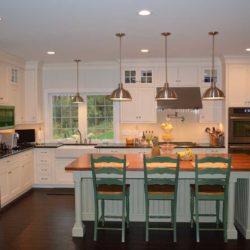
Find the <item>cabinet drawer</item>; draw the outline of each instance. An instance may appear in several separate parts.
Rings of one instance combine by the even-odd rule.
[[[37,180],[39,184],[40,183],[51,183],[51,178],[48,176],[38,176]]]
[[[36,164],[44,164],[49,165],[51,163],[51,159],[49,158],[39,158],[36,160]]]
[[[48,175],[49,177],[50,173],[50,168],[45,166],[44,167],[40,166],[37,168],[38,175]]]

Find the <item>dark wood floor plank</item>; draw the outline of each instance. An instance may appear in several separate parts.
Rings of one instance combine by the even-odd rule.
[[[237,240],[229,240],[227,244],[224,243],[222,233],[214,232],[201,232],[201,243],[195,243],[195,230],[190,228],[189,223],[179,223],[178,228],[177,243],[172,243],[172,232],[156,231],[150,232],[150,240],[147,244],[144,240],[144,223],[131,223],[129,229],[126,233],[126,242],[121,244],[121,233],[118,231],[101,231],[98,235],[98,242],[93,242],[93,222],[85,222],[87,232],[84,238],[72,238],[71,235],[72,226],[74,222],[74,196],[67,193],[59,192],[58,194],[49,192],[45,189],[35,189],[13,204],[2,210],[0,216],[0,250],[83,250],[116,250],[154,250],[158,249],[191,250],[250,250],[250,240],[245,240],[242,236]]]

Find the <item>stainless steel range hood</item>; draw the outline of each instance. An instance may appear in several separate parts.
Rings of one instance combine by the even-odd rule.
[[[171,109],[202,109],[202,103],[201,96],[200,87],[173,87],[172,89],[176,91],[178,98],[177,100],[163,100],[157,101],[157,108],[158,110]],[[161,88],[157,88],[157,93],[160,89]]]

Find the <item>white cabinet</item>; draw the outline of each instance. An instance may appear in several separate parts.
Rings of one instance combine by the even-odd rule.
[[[185,87],[198,86],[199,82],[199,69],[193,65],[188,66],[184,65],[180,65],[180,66],[173,67],[173,66],[168,68],[168,80],[170,85],[172,84],[173,86],[182,87],[187,86]]]
[[[26,151],[15,155],[6,157],[7,158],[0,159],[1,170],[0,171],[1,198],[2,207],[7,204],[31,188],[33,183],[33,154],[31,149],[30,151]]]
[[[244,64],[241,65],[239,64],[228,65],[228,70],[227,77],[228,75],[227,83],[228,93],[227,91],[228,97],[228,106],[231,107],[239,107],[250,106],[250,90],[249,86],[250,82],[250,65]]]
[[[0,160],[0,180],[1,196],[1,203],[2,205],[6,203],[8,199],[8,172],[7,165],[8,161],[7,158],[5,158]]]
[[[132,97],[132,101],[128,101],[124,102],[121,103],[121,122],[124,123],[155,123],[156,121],[156,104],[157,104],[155,100],[155,88],[153,87],[141,87],[143,86],[135,87],[128,87],[127,85],[127,89],[130,93]]]
[[[2,62],[0,62],[0,105],[3,104],[8,104],[9,91],[8,77],[8,69],[6,64]]]
[[[24,86],[25,88],[24,81],[24,70],[20,68],[10,65],[9,66],[9,79],[10,99],[10,103],[15,106],[15,123],[18,124],[23,124],[24,122],[24,102],[25,98],[24,93]]]
[[[199,86],[200,75],[200,71],[198,66],[194,64],[195,65],[173,65],[169,64],[167,70],[167,79],[170,86],[181,87],[186,87]],[[165,68],[160,67],[162,68],[159,68],[159,73],[157,85],[159,87],[163,86],[166,80],[166,77]]]
[[[125,86],[130,85],[132,85],[138,83],[144,85],[151,84],[155,82],[155,80],[156,70],[151,67],[135,66],[127,66],[123,71],[123,77],[124,75],[123,81]]]
[[[66,145],[60,147],[56,149],[55,154],[55,171],[54,169],[55,175],[55,179],[54,184],[58,186],[73,186],[73,172],[71,171],[65,171],[65,167],[80,156],[87,153],[95,153],[98,151],[91,145],[82,145],[84,146],[76,145],[77,146],[71,145]]]
[[[40,65],[37,63],[29,63],[26,65],[25,78],[25,113],[24,115],[25,123],[41,123],[42,121],[42,74]]]
[[[53,184],[54,180],[53,175],[54,167],[55,149],[53,148],[36,148],[35,151],[35,183],[36,185]]]
[[[33,155],[33,151],[29,150],[30,151],[23,152],[20,156],[22,157],[21,162],[22,162],[21,167],[21,188],[24,190],[30,188],[33,184],[34,180]]]

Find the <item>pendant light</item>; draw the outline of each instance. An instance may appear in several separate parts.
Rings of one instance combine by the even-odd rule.
[[[122,78],[121,67],[121,60],[122,62],[121,55],[121,38],[126,35],[123,33],[117,33],[116,36],[119,37],[120,43],[120,82],[117,89],[114,90],[111,94],[110,99],[114,101],[128,101],[132,100],[132,98],[129,92],[123,88],[123,84],[121,78]]]
[[[220,89],[216,87],[216,82],[214,72],[214,37],[219,33],[215,31],[214,32],[210,32],[208,33],[211,37],[212,35],[212,67],[210,75],[211,82],[211,86],[205,91],[202,98],[205,100],[222,100],[225,98],[224,94]]]
[[[166,77],[164,87],[162,87],[159,91],[156,96],[156,100],[174,100],[178,99],[177,93],[171,88],[170,89],[169,84],[167,78],[167,37],[172,34],[169,32],[165,32],[161,34],[161,35],[165,37],[165,71]]]
[[[79,89],[79,62],[81,62],[81,60],[77,59],[73,60],[77,63],[77,90],[76,95],[72,98],[72,102],[75,103],[83,103],[84,101],[82,97],[80,96]]]

